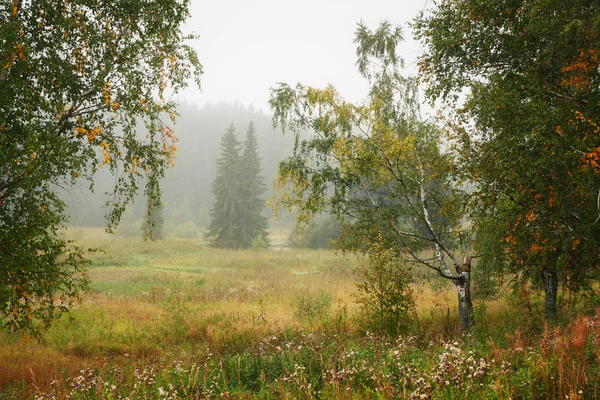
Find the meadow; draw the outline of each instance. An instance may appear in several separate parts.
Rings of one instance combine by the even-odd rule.
[[[355,300],[358,260],[329,250],[280,249],[262,250],[223,250],[210,248],[198,239],[168,239],[147,243],[138,238],[105,235],[101,229],[73,229],[67,233],[85,246],[101,250],[90,254],[90,289],[82,296],[82,302],[36,339],[0,332],[0,399],[156,399],[267,398],[537,399],[550,398],[589,399],[600,398],[600,310],[597,295],[572,301],[562,310],[563,319],[551,327],[543,322],[540,299],[534,290],[520,296],[504,290],[495,299],[476,303],[477,328],[466,334],[459,332],[454,289],[421,272],[412,284],[417,307],[413,322],[400,337],[386,337],[372,330],[368,319]],[[283,236],[275,237],[274,244],[283,242]]]

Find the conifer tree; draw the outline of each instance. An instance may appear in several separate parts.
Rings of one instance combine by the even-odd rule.
[[[215,247],[237,248],[243,247],[242,234],[240,227],[240,213],[241,207],[240,188],[243,181],[240,172],[240,143],[237,138],[235,127],[232,123],[226,131],[221,140],[221,154],[217,162],[217,175],[211,186],[214,199],[212,208],[210,212],[211,222],[206,234],[211,240],[211,244]]]
[[[240,197],[243,205],[240,216],[242,231],[242,247],[250,247],[253,241],[266,244],[268,243],[267,237],[268,219],[260,214],[265,206],[265,200],[261,198],[266,190],[264,179],[261,175],[261,160],[258,154],[258,142],[254,125],[251,121],[246,134],[246,139],[243,145],[243,152],[240,165],[241,165],[240,174],[243,184],[241,187]]]

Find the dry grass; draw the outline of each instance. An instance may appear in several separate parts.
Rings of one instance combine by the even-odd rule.
[[[84,295],[82,303],[45,333],[40,343],[31,341],[21,344],[20,339],[6,333],[0,334],[0,390],[7,385],[28,385],[26,392],[36,387],[46,392],[53,379],[70,377],[82,369],[132,366],[158,359],[173,359],[179,354],[192,354],[200,348],[228,351],[243,350],[247,343],[267,333],[289,329],[324,330],[328,324],[338,323],[337,329],[348,332],[357,329],[348,318],[358,310],[354,300],[357,260],[331,251],[317,250],[244,250],[230,251],[208,248],[200,240],[168,239],[156,243],[105,234],[101,229],[77,229],[66,233],[85,247],[97,248],[102,251],[88,254],[92,262],[89,271],[91,283],[90,291]],[[425,321],[455,314],[456,295],[451,284],[434,291],[427,285],[417,284],[414,289],[418,304],[419,318]],[[309,299],[331,299],[318,318],[298,318],[298,306],[301,296]]]

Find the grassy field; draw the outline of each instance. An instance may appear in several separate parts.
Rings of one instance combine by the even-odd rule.
[[[451,286],[417,280],[413,286],[417,302],[417,322],[400,338],[384,338],[371,333],[354,299],[357,261],[331,251],[295,250],[288,249],[228,251],[209,248],[199,241],[168,239],[154,243],[132,238],[105,235],[102,230],[76,229],[68,233],[82,244],[103,250],[90,255],[90,290],[84,295],[82,303],[45,332],[40,340],[27,340],[3,331],[0,337],[0,399],[68,399],[285,398],[503,398],[600,398],[600,349],[600,315],[594,315],[593,299],[563,312],[566,320],[550,328],[541,322],[538,298],[532,296],[524,308],[521,299],[506,295],[494,301],[476,305],[478,326],[468,335],[460,334],[455,316],[456,298]]]

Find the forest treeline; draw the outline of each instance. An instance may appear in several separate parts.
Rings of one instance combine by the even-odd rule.
[[[174,128],[177,132],[176,157],[161,182],[162,188],[163,216],[166,231],[183,236],[195,236],[202,233],[210,224],[210,210],[213,204],[213,196],[211,185],[216,176],[218,158],[220,154],[220,142],[228,127],[232,124],[242,133],[251,121],[255,125],[258,154],[261,161],[262,174],[268,187],[277,173],[277,163],[293,150],[292,138],[284,135],[278,130],[274,128],[269,115],[238,103],[223,103],[200,106],[188,103],[178,105],[177,111],[179,115]],[[60,192],[69,207],[67,211],[72,225],[104,227],[106,223],[106,192],[110,192],[114,184],[114,177],[105,170],[101,170],[95,175],[94,192],[90,192],[87,181],[79,182],[77,188]],[[146,211],[145,198],[140,194],[133,205],[125,214],[121,225],[116,232],[136,236],[142,234],[141,227]],[[266,199],[271,195],[269,191],[264,194],[265,205],[264,216],[272,215],[266,205]],[[293,227],[293,222],[287,217],[286,224]]]

